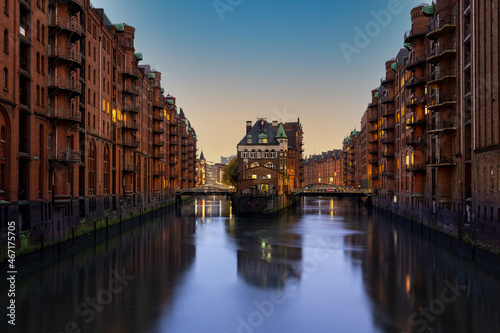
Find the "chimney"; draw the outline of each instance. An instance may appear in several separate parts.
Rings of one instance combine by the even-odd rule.
[[[252,127],[252,122],[250,121],[246,121],[246,133],[248,133]]]
[[[277,129],[278,125],[278,121],[277,120],[273,120],[272,125],[273,128]]]

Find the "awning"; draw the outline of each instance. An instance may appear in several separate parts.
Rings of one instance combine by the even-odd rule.
[[[434,12],[434,6],[425,6],[424,8],[423,6],[422,12],[424,16],[433,16]]]
[[[120,23],[114,23],[116,24],[112,24],[115,28],[117,31],[118,32],[124,32],[124,25]]]

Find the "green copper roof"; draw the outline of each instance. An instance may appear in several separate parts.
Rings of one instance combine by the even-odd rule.
[[[380,92],[376,92],[374,96],[376,97],[374,98],[380,99]]]
[[[423,6],[422,12],[424,15],[425,16],[433,16],[434,12],[434,6],[425,6],[424,8]]]
[[[165,89],[163,88],[161,88],[161,93],[164,93],[165,91]]]
[[[287,138],[287,137],[282,124],[280,124],[276,135],[275,138]]]
[[[391,69],[396,72],[398,71],[398,66],[397,62],[394,62],[393,64],[392,62]]]
[[[149,73],[149,79],[155,79],[155,74],[153,73]]]
[[[173,105],[175,103],[171,100],[167,100],[167,102],[169,105]]]
[[[268,135],[264,133],[260,133],[258,136],[259,140],[260,139],[266,138],[267,140],[268,136]]]
[[[410,51],[412,50],[412,44],[410,43],[404,43],[404,47]]]
[[[250,133],[248,136],[247,134],[247,139],[251,139],[252,137],[252,136]]]
[[[116,28],[117,32],[123,32],[124,30],[124,25],[120,23],[114,23],[116,24],[111,24]]]
[[[143,56],[142,53],[135,53],[134,55],[139,61],[143,60]]]
[[[182,123],[185,122],[185,119],[182,119],[181,121]]]

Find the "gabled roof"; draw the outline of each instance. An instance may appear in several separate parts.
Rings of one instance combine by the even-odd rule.
[[[258,141],[259,138],[264,138],[267,134],[267,143],[260,143],[263,145],[277,145],[278,143],[275,138],[277,133],[270,123],[265,120],[258,120],[253,126],[245,135],[241,140],[238,145],[255,145],[259,144]],[[251,143],[247,143],[247,139],[251,139]],[[261,124],[262,121],[262,126]]]

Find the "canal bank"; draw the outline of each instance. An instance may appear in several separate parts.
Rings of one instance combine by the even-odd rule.
[[[16,262],[20,272],[25,271],[33,271],[38,269],[43,266],[57,262],[87,248],[94,247],[106,241],[111,238],[131,229],[155,217],[175,212],[181,204],[193,201],[193,197],[181,197],[173,199],[169,199],[154,207],[153,206],[146,208],[123,207],[114,211],[104,211],[100,219],[95,219],[92,221],[83,221],[79,225],[69,228],[60,238],[47,239],[44,235],[34,238],[21,238],[16,243]],[[2,253],[0,265],[1,272],[6,272],[8,263],[6,259],[6,253]]]
[[[418,234],[424,238],[435,242],[448,248],[459,256],[488,265],[493,265],[497,268],[500,268],[500,249],[491,245],[485,244],[474,238],[474,225],[459,226],[456,222],[447,218],[440,218],[437,215],[434,217],[426,215],[421,211],[396,211],[387,206],[372,204],[372,209],[385,218],[395,223],[402,224],[413,232]]]

